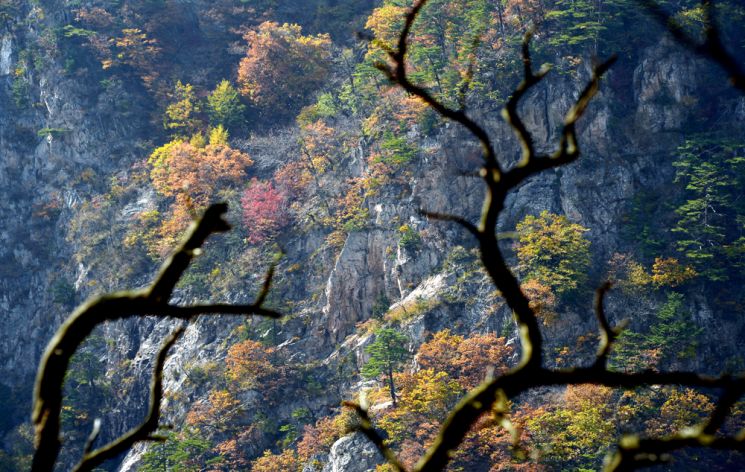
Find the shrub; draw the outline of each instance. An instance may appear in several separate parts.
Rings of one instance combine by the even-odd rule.
[[[246,110],[246,106],[241,102],[238,92],[228,80],[222,80],[207,98],[208,112],[210,123],[214,126],[221,125],[227,128],[238,126],[244,122],[244,114]]]
[[[422,242],[420,234],[409,225],[405,224],[400,227],[398,231],[399,233],[399,245],[403,248],[408,250],[412,250],[416,249],[420,247]]]

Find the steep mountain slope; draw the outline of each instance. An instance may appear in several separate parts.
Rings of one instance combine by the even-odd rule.
[[[245,469],[268,448],[285,458],[297,453],[303,429],[336,412],[341,400],[378,384],[359,377],[379,329],[391,325],[404,334],[411,353],[444,329],[465,337],[493,333],[505,338],[502,365],[514,363],[517,338],[511,314],[479,269],[469,236],[457,226],[427,218],[419,210],[452,213],[475,219],[480,209],[479,149],[466,133],[383,81],[371,65],[380,53],[375,44],[353,43],[351,32],[360,29],[374,2],[317,2],[300,12],[295,2],[121,2],[0,3],[0,157],[2,303],[0,353],[5,415],[1,426],[6,453],[22,468],[28,452],[27,401],[36,364],[45,343],[73,305],[94,293],[145,285],[163,256],[166,241],[180,233],[189,214],[209,200],[229,200],[235,231],[211,242],[179,288],[176,301],[213,300],[245,303],[258,291],[266,266],[282,252],[269,302],[289,316],[279,322],[205,317],[190,325],[167,363],[165,417],[181,431],[161,447],[139,446],[110,469],[143,470],[178,456],[192,468]],[[581,161],[531,180],[512,196],[500,229],[506,233],[505,246],[519,243],[511,233],[527,215],[562,214],[581,227],[591,250],[586,283],[567,291],[538,277],[538,290],[552,302],[545,321],[546,352],[560,364],[589,362],[596,330],[590,304],[592,288],[611,273],[620,281],[607,307],[614,322],[628,317],[637,336],[658,334],[660,314],[682,294],[682,329],[694,338],[649,355],[660,367],[685,366],[709,372],[741,368],[742,298],[730,286],[745,277],[733,238],[725,240],[734,253],[726,281],[716,279],[681,246],[687,239],[654,227],[654,219],[680,228],[682,207],[689,200],[680,161],[686,147],[709,153],[705,140],[725,136],[732,142],[726,160],[740,155],[745,104],[709,63],[682,50],[660,33],[630,40],[622,22],[637,21],[635,32],[653,27],[624,8],[611,11],[591,37],[577,36],[572,20],[533,9],[495,11],[484,2],[441,2],[416,34],[423,45],[412,62],[419,78],[446,100],[460,100],[455,91],[462,86],[468,110],[488,129],[505,164],[517,161],[519,146],[498,112],[518,79],[516,45],[525,27],[540,16],[546,32],[536,37],[537,59],[557,64],[556,70],[524,100],[520,110],[541,151],[555,147],[562,118],[588,77],[590,54],[618,50],[621,56],[580,125]],[[175,322],[150,318],[104,326],[86,346],[69,383],[70,406],[63,465],[73,463],[93,416],[104,418],[103,439],[114,437],[137,422],[144,409],[149,370],[158,347]],[[285,38],[299,35],[298,45],[316,42],[327,68],[321,86],[303,90],[296,102],[264,103],[241,77],[242,58],[251,58],[250,47],[240,36],[267,20],[302,23],[302,33],[277,25],[248,41],[281,47],[292,58],[316,58]],[[158,181],[158,162],[204,162],[214,154],[224,161],[238,152],[248,156],[237,175],[185,166],[184,188]],[[349,451],[366,450],[370,468],[375,456],[356,436],[316,448],[308,470],[356,470]],[[208,100],[225,77],[243,94],[240,120],[228,125],[218,120]],[[397,2],[387,2],[366,24],[382,40],[396,31]],[[469,31],[484,34],[480,48],[469,52]],[[525,282],[532,272],[515,254],[514,262]],[[602,455],[594,450],[591,460],[568,463],[593,468]],[[278,73],[289,81],[298,64],[291,61]],[[372,393],[384,422],[390,405]],[[729,201],[721,206],[741,218],[741,204]],[[544,467],[568,460],[546,453]],[[472,79],[466,73],[471,56],[479,57]],[[545,10],[573,12],[563,1]],[[558,392],[525,400],[535,406]],[[667,272],[656,260],[677,260]],[[224,124],[230,132],[221,138],[214,130]],[[417,362],[397,367],[415,374]],[[280,56],[270,56],[268,64],[283,64]],[[335,41],[312,35],[329,31]],[[630,338],[644,349],[649,340]],[[743,182],[726,183],[728,193]],[[471,466],[488,471],[487,461]]]

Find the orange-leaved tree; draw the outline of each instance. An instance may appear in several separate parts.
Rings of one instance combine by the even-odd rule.
[[[262,112],[271,112],[272,116],[288,118],[294,115],[307,101],[312,94],[326,82],[331,64],[331,38],[326,34],[308,36],[302,35],[302,28],[295,24],[279,24],[275,22],[264,22],[257,29],[249,31],[244,37],[248,43],[246,54],[239,64],[238,79],[241,93]]]
[[[221,187],[242,182],[246,177],[246,169],[254,163],[247,154],[230,146],[227,141],[227,132],[219,125],[210,134],[209,143],[205,143],[203,138],[188,141],[178,138],[156,149],[148,159],[151,180],[156,190],[161,194],[174,199],[169,217],[165,220],[160,229],[161,238],[156,245],[155,252],[163,253],[173,246],[176,238],[188,225],[193,218],[194,213],[203,209],[214,198]]]

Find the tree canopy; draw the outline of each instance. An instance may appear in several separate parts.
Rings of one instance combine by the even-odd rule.
[[[582,286],[586,278],[586,270],[590,263],[590,242],[583,236],[587,229],[576,223],[572,223],[564,216],[543,211],[539,216],[527,215],[517,226],[518,239],[516,250],[519,263],[518,269],[524,280],[534,279],[560,295],[573,291]]]
[[[264,22],[256,29],[249,31],[244,37],[248,44],[246,55],[240,62],[238,70],[238,81],[240,85],[240,92],[256,107],[263,112],[271,111],[274,116],[288,118],[293,116],[326,81],[330,69],[331,49],[331,40],[327,34],[312,36],[303,36],[301,26],[294,24],[281,24],[274,22]]]

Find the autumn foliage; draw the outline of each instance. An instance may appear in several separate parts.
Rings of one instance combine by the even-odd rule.
[[[132,71],[140,77],[146,87],[152,88],[159,76],[158,65],[161,49],[158,45],[158,41],[151,37],[145,32],[138,28],[123,28],[118,36],[106,41],[96,35],[90,37],[89,42],[100,57],[102,68],[107,69],[118,67]]]
[[[207,401],[196,404],[188,413],[186,419],[186,423],[190,426],[200,429],[204,433],[210,432],[212,433],[227,432],[230,428],[230,424],[241,411],[241,402],[237,399],[228,390],[213,390],[209,395]]]
[[[148,160],[151,181],[156,190],[164,196],[173,198],[170,215],[159,230],[162,240],[157,243],[161,252],[166,251],[172,247],[176,236],[181,233],[191,220],[193,213],[205,207],[222,187],[240,182],[246,177],[246,169],[254,163],[247,154],[232,148],[222,139],[212,139],[210,144],[204,144],[204,140],[193,139],[189,142],[179,138],[155,149]],[[221,134],[213,131],[213,138]]]
[[[518,268],[525,280],[534,279],[541,284],[549,287],[558,295],[575,290],[581,286],[586,278],[586,270],[590,263],[589,241],[583,235],[588,230],[579,224],[570,222],[566,216],[558,215],[543,211],[539,216],[527,215],[516,227],[519,237],[516,249],[519,264]]]
[[[587,467],[592,465],[598,450],[602,450],[610,446],[614,438],[615,429],[611,406],[609,402],[613,390],[605,387],[590,385],[568,386],[558,406],[534,412],[526,422],[533,446],[537,451],[542,462],[553,466],[569,461],[580,466]]]
[[[463,389],[470,389],[480,384],[491,370],[493,375],[499,375],[506,371],[510,360],[515,353],[513,346],[507,346],[505,338],[496,336],[492,333],[478,334],[467,338],[451,333],[448,329],[435,334],[433,339],[421,346],[417,355],[417,361],[422,368],[431,368],[437,371],[448,373],[452,379],[456,379]]]
[[[275,187],[270,181],[263,182],[254,178],[243,193],[241,201],[243,216],[243,221],[248,233],[248,241],[254,244],[259,244],[275,236],[280,229],[289,223],[289,216],[287,208],[288,203],[286,195]]]
[[[312,36],[303,36],[300,25],[290,24],[279,24],[275,22],[264,22],[257,29],[249,31],[244,37],[248,43],[248,48],[238,67],[238,79],[241,94],[262,111],[271,111],[273,116],[290,117],[303,106],[310,95],[324,84],[329,72],[331,40],[327,34]]]
[[[268,450],[264,452],[263,456],[259,458],[252,463],[251,472],[269,472],[290,471],[299,470],[302,465],[299,462],[294,451],[287,449],[278,454],[274,454]]]
[[[201,112],[201,105],[196,96],[196,92],[191,84],[184,84],[178,80],[173,90],[169,95],[170,101],[165,110],[163,120],[164,128],[178,136],[186,137],[192,134],[199,133],[203,125],[203,121],[198,117]]]
[[[498,375],[504,372],[512,362],[514,349],[506,344],[506,340],[491,333],[474,335],[467,338],[446,330],[435,333],[431,340],[421,345],[415,357],[415,364],[419,369],[414,372],[400,372],[393,375],[399,392],[399,400],[393,408],[380,404],[375,423],[386,431],[389,443],[397,450],[404,464],[410,467],[437,435],[442,421],[464,392],[480,383],[489,374]],[[499,426],[485,418],[469,437],[467,443],[458,455],[457,466],[464,467],[480,455],[487,455],[509,448],[509,439]],[[373,401],[385,402],[390,398],[380,390],[369,393]],[[499,437],[493,446],[488,444]]]
[[[264,381],[271,378],[278,373],[278,369],[273,365],[272,358],[276,349],[265,346],[259,342],[251,340],[246,340],[233,345],[229,350],[226,359],[226,377],[242,389],[249,389],[267,386]]]

